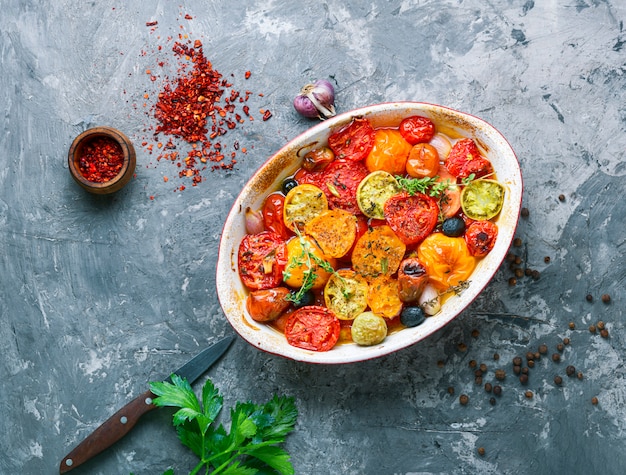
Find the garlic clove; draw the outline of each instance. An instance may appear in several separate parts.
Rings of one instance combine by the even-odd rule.
[[[265,230],[263,217],[261,213],[253,210],[248,206],[245,211],[245,226],[247,234],[257,234],[262,232]]]
[[[427,284],[423,290],[419,298],[419,304],[422,309],[426,315],[430,316],[434,315],[439,312],[441,308],[441,304],[440,297],[438,292],[432,284]]]

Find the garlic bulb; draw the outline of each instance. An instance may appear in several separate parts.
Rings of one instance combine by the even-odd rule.
[[[305,117],[325,119],[336,115],[334,104],[335,95],[333,86],[328,80],[320,79],[311,84],[308,84],[304,86],[294,100],[293,104],[296,111]]]

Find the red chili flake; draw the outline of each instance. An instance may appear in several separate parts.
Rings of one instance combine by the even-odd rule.
[[[183,17],[188,20],[194,19],[193,18],[191,15],[187,14]]]
[[[272,117],[272,115],[271,111],[267,110],[263,113],[263,121],[267,121],[268,120]]]
[[[152,26],[156,26],[158,23],[158,21],[149,21],[151,22],[146,22],[146,26],[150,27]]]
[[[246,71],[245,74],[245,79],[249,79],[251,76],[251,71]]]
[[[79,159],[79,168],[81,173],[88,181],[96,183],[103,183],[109,181],[117,176],[122,168],[124,160],[123,152],[119,144],[111,138],[105,137],[97,137],[85,144]]]

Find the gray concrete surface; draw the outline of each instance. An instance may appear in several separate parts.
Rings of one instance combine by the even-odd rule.
[[[211,342],[233,331],[222,314],[214,289],[214,270],[222,223],[242,185],[268,156],[314,123],[295,114],[290,103],[301,86],[313,78],[330,77],[336,84],[339,112],[382,101],[413,100],[443,104],[481,117],[500,129],[517,152],[525,181],[524,205],[530,213],[517,228],[523,246],[513,249],[541,278],[522,277],[512,288],[506,263],[479,299],[449,326],[422,343],[383,358],[346,366],[309,366],[262,353],[239,339],[225,358],[207,373],[224,395],[227,408],[239,400],[266,401],[274,394],[294,395],[301,415],[287,445],[297,474],[621,474],[626,463],[626,384],[624,377],[625,184],[626,64],[625,2],[615,0],[401,0],[292,2],[284,0],[145,2],[109,2],[2,0],[0,19],[0,164],[0,474],[53,474],[66,453],[121,406]],[[181,34],[201,40],[212,64],[240,90],[254,91],[248,103],[256,119],[232,130],[223,142],[248,147],[233,171],[205,172],[205,181],[182,192],[174,165],[157,161],[141,143],[152,140],[150,110],[164,77],[151,81],[146,69],[157,70],[159,60],[175,65],[169,38]],[[135,179],[115,197],[88,196],[70,178],[65,158],[73,137],[96,124],[118,127],[134,140],[138,155]],[[188,474],[196,459],[179,444],[170,422],[171,412],[162,409],[145,417],[129,437],[73,473],[79,474],[159,474],[169,467]],[[571,339],[558,365],[545,355],[531,371],[529,384],[524,388],[512,375],[510,359],[546,343],[552,353],[564,336]],[[484,381],[494,381],[493,370],[502,366],[509,372],[495,406],[475,379],[470,360],[489,365]],[[604,320],[610,338],[588,332],[588,325]],[[564,376],[569,363],[585,374],[581,381]],[[259,109],[272,110],[273,118],[261,122]],[[554,374],[564,375],[563,387],[554,387]],[[458,404],[462,392],[471,397],[468,406]],[[609,305],[600,301],[602,293],[612,296]]]

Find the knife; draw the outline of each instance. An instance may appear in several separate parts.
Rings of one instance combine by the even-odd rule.
[[[156,397],[151,391],[147,390],[128,403],[95,430],[66,456],[62,460],[60,466],[60,474],[64,474],[81,465],[113,444],[129,433],[141,416],[157,408],[151,401]],[[234,340],[234,336],[228,336],[211,345],[174,372],[178,376],[185,379],[191,384],[195,381],[226,352]],[[165,381],[171,382],[171,377]]]

